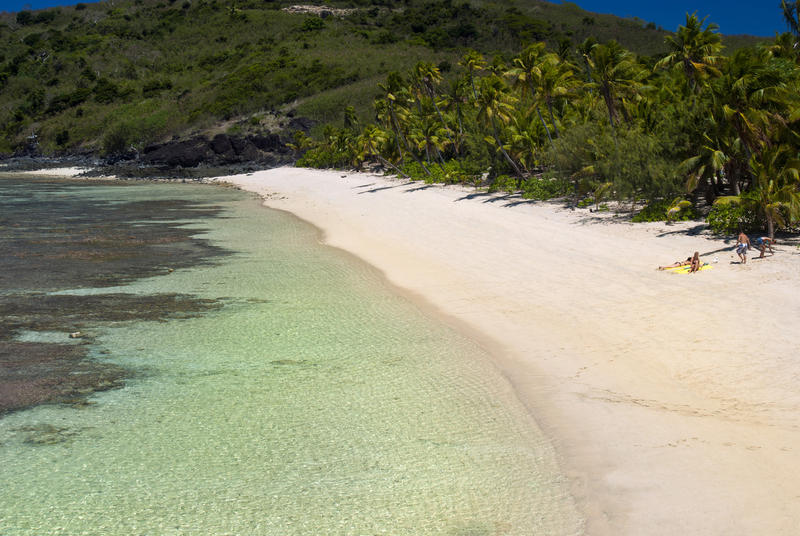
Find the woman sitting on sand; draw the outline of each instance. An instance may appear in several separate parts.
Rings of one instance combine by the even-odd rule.
[[[700,261],[699,256],[699,252],[695,251],[693,256],[691,259],[689,272],[692,273],[697,271],[701,268],[702,264]]]
[[[663,270],[672,268],[676,268],[684,266],[690,266],[689,272],[695,272],[699,270],[702,265],[699,259],[699,252],[695,251],[693,256],[689,257],[684,261],[677,261],[671,265],[663,266],[659,266],[658,270]]]

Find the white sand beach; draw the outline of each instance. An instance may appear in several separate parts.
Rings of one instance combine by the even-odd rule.
[[[608,216],[500,195],[485,195],[469,188],[432,186],[371,175],[284,168],[218,179],[262,195],[267,206],[288,211],[322,229],[324,242],[357,255],[385,273],[386,277],[421,304],[483,343],[531,413],[551,439],[591,535],[784,535],[800,533],[800,253],[796,244],[778,243],[774,256],[756,260],[752,251],[746,265],[739,265],[731,242],[707,234],[700,222],[629,224]],[[714,268],[694,274],[673,274],[655,269],[696,252]]]
[[[74,178],[85,172],[90,170],[89,168],[73,167],[63,167],[59,168],[47,168],[35,170],[21,171],[10,172],[16,175],[24,175],[53,178]]]

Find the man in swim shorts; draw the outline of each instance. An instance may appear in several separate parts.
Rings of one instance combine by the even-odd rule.
[[[744,232],[740,232],[737,239],[736,252],[740,259],[743,264],[745,264],[747,259],[746,256],[747,251],[750,245],[749,239]]]
[[[774,256],[774,252],[771,246],[775,241],[769,237],[760,237],[755,240],[755,245],[761,252],[758,258],[764,258],[766,249],[769,249],[770,254]]]

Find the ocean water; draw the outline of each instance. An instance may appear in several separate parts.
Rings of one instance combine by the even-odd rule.
[[[64,289],[61,293],[180,293],[221,301],[223,307],[191,318],[107,323],[93,326],[92,357],[136,372],[123,388],[94,394],[87,406],[43,405],[0,418],[0,533],[4,535],[224,535],[579,535],[582,525],[551,448],[479,344],[427,314],[385,282],[380,273],[347,253],[319,244],[319,231],[290,215],[264,208],[249,195],[211,186],[161,184],[125,188],[126,199],[182,198],[223,207],[223,217],[192,222],[199,236],[234,252],[208,265],[181,269],[111,289]],[[120,191],[100,186],[86,186],[86,197],[114,199]],[[40,336],[51,341],[58,335],[48,331]]]

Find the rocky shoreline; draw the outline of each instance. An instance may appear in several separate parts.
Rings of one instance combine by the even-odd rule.
[[[220,133],[213,135],[200,134],[149,145],[140,150],[130,148],[126,151],[105,155],[100,155],[90,151],[69,152],[50,156],[41,154],[36,145],[27,147],[12,155],[0,155],[0,172],[30,171],[50,168],[77,167],[89,170],[81,175],[86,177],[114,176],[120,178],[171,179],[199,179],[207,177],[251,172],[293,164],[299,157],[289,144],[286,132],[301,131],[308,133],[315,124],[312,120],[305,118],[292,118],[282,133],[254,133],[241,135]]]

